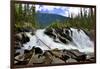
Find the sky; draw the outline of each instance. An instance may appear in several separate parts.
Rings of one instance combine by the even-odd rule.
[[[80,8],[78,7],[72,7],[60,6],[56,6],[42,5],[35,5],[36,9],[36,12],[47,13],[56,14],[68,17],[70,15],[68,14],[73,14],[73,18],[74,17],[77,15],[78,15]]]
[[[60,7],[60,6],[55,7],[55,6],[39,6],[39,5],[36,5],[36,11],[42,12],[42,13],[52,13],[52,14],[57,14],[68,17],[69,16],[69,14],[73,14],[73,17],[74,17],[79,14],[78,13],[80,13],[80,8],[79,7]],[[73,4],[76,3],[77,4],[76,1],[73,0],[20,0],[21,1],[51,2],[52,3],[52,2],[55,2],[56,3],[57,2],[57,3],[65,3],[66,2],[70,4],[71,3],[72,4],[73,3]],[[78,1],[80,5],[80,0]],[[87,10],[87,12],[89,12],[88,9],[86,9]],[[69,3],[69,2],[71,2]],[[87,1],[87,0],[86,0]],[[88,13],[87,14],[88,14]]]

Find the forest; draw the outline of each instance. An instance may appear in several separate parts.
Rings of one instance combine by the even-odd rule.
[[[74,18],[72,13],[70,14],[69,15],[70,18],[65,21],[62,23],[58,22],[60,21],[58,20],[52,23],[48,26],[49,28],[54,27],[52,28],[57,28],[70,27],[82,29],[89,31],[94,29],[95,27],[95,9],[90,7],[89,10],[89,12],[86,11],[85,8],[82,7],[80,10],[80,13],[75,17]],[[15,20],[15,29],[17,32],[20,27],[20,29],[23,28],[27,28],[34,29],[42,28],[44,27],[40,27],[43,26],[38,23],[38,19],[36,19],[37,13],[35,10],[35,5],[33,4],[32,3],[30,7],[30,4],[15,4],[15,14],[14,12]]]

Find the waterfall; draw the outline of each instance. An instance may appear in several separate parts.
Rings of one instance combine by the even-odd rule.
[[[85,52],[94,52],[94,45],[93,41],[90,40],[92,39],[88,38],[90,37],[86,35],[84,31],[80,29],[80,30],[72,28],[71,29],[73,35],[71,36],[73,40],[73,41],[79,49],[80,51]]]
[[[30,38],[30,42],[28,42],[25,44],[23,44],[24,48],[24,49],[28,49],[31,50],[33,46],[39,47],[43,50],[48,50],[57,48],[61,50],[62,49],[69,49],[67,50],[73,49],[77,49],[82,52],[89,53],[93,53],[94,51],[94,45],[93,41],[90,40],[89,36],[87,36],[83,30],[78,30],[73,28],[69,29],[73,32],[70,32],[70,34],[73,34],[69,36],[74,40],[68,44],[58,43],[54,42],[52,37],[51,39],[48,35],[44,34],[45,29],[39,29],[34,33],[36,34],[32,36],[32,35],[29,34],[31,33],[26,33],[29,37]]]

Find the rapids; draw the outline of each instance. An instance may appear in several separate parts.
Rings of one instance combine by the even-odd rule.
[[[64,49],[68,49],[68,50],[72,49],[76,49],[80,51],[80,52],[89,53],[93,53],[94,51],[94,44],[92,40],[90,39],[88,35],[87,36],[83,30],[78,31],[80,30],[78,30],[73,28],[71,28],[72,34],[72,36],[70,31],[69,30],[70,34],[71,39],[72,37],[73,42],[68,43],[70,44],[57,43],[53,41],[53,38],[50,38],[48,35],[44,34],[45,29],[38,29],[35,33],[35,35],[32,35],[28,32],[25,33],[29,36],[30,40],[30,41],[25,44],[23,44],[24,47],[22,48],[26,49],[31,50],[33,46],[39,47],[43,50],[48,50],[58,48],[59,50]]]

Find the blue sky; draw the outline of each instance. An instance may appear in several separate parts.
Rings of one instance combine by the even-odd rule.
[[[45,13],[49,13],[56,14],[68,17],[70,15],[68,14],[73,14],[73,16],[76,16],[79,12],[80,8],[78,7],[73,7],[59,6],[55,6],[41,5],[36,5],[36,11],[38,12]]]
[[[36,7],[36,11],[43,13],[49,13],[56,14],[64,16],[68,16],[69,10],[68,9],[70,8],[65,7],[55,6],[51,6],[41,5],[37,5]]]

